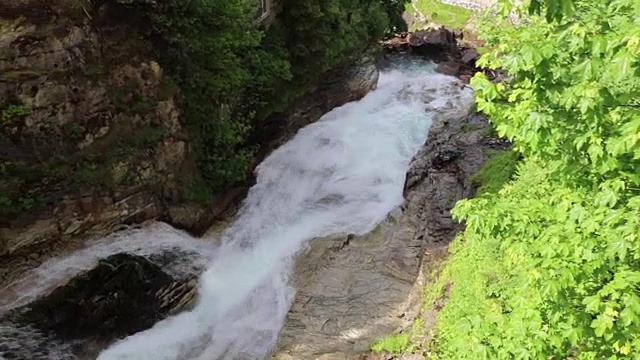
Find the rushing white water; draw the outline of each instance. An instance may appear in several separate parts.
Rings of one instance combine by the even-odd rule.
[[[370,231],[403,201],[402,194],[406,171],[413,156],[425,141],[432,117],[439,112],[455,110],[461,95],[471,102],[472,92],[468,89],[462,90],[455,78],[434,73],[432,67],[424,63],[382,73],[376,90],[361,100],[333,110],[319,121],[300,130],[293,139],[272,153],[257,169],[257,183],[250,191],[235,222],[222,236],[217,247],[211,242],[193,238],[166,225],[161,225],[123,233],[70,256],[45,263],[12,287],[13,294],[10,300],[1,304],[0,310],[16,307],[47,291],[47,283],[61,281],[93,265],[100,258],[123,251],[147,255],[177,247],[200,255],[173,266],[176,273],[182,272],[195,261],[207,269],[201,277],[198,303],[194,309],[157,323],[154,327],[126,338],[102,352],[98,360],[263,359],[271,352],[293,299],[294,289],[288,284],[292,259],[311,239],[341,233],[365,234]]]
[[[347,104],[328,113],[320,121],[301,129],[293,139],[272,153],[257,169],[257,183],[250,191],[237,220],[224,235],[216,256],[201,279],[200,300],[195,309],[163,321],[146,331],[133,335],[109,348],[100,355],[99,360],[146,359],[263,359],[273,347],[295,293],[288,283],[292,257],[310,239],[338,233],[364,234],[370,231],[403,201],[402,193],[405,175],[412,157],[425,141],[433,113],[425,110],[441,107],[446,102],[455,79],[433,73],[430,68],[421,66],[381,74],[378,88],[360,101]]]

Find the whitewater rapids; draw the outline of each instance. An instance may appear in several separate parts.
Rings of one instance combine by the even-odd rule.
[[[317,122],[303,128],[288,142],[276,150],[257,167],[257,183],[250,190],[234,223],[222,235],[214,250],[206,240],[193,239],[186,234],[161,226],[145,234],[143,229],[135,234],[153,249],[153,238],[160,238],[166,246],[178,246],[182,241],[191,250],[201,250],[206,270],[200,279],[198,304],[191,310],[160,322],[150,329],[130,336],[114,344],[99,355],[98,360],[160,360],[265,359],[271,354],[296,291],[290,284],[290,273],[295,255],[312,239],[342,233],[365,234],[371,231],[393,210],[402,204],[405,175],[413,156],[425,142],[432,119],[445,104],[450,104],[452,86],[459,86],[456,78],[434,73],[432,65],[422,63],[382,72],[376,89],[359,101],[346,104],[328,113]],[[126,246],[134,247],[137,253],[152,252],[133,241],[112,247],[114,252],[126,250]],[[88,265],[91,251],[89,247],[81,257]],[[471,98],[473,93],[467,88],[456,90]],[[103,256],[107,246],[103,244],[99,254]]]

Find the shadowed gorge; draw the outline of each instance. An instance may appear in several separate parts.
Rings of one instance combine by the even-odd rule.
[[[640,204],[640,2],[633,0],[266,0],[7,0],[0,2],[0,359],[38,360],[267,360],[570,359],[640,359],[640,266],[638,260]]]
[[[54,339],[77,341],[93,337],[98,344],[127,335],[131,335],[101,353],[99,359],[133,358],[137,359],[262,358],[273,350],[293,299],[294,289],[290,283],[295,257],[314,238],[343,234],[366,235],[387,217],[388,213],[402,204],[405,176],[412,158],[424,143],[434,117],[439,122],[465,119],[472,103],[471,91],[455,78],[435,73],[429,62],[419,61],[384,70],[374,90],[362,99],[332,110],[315,123],[304,127],[290,140],[270,154],[257,168],[257,182],[250,190],[233,224],[216,238],[189,239],[188,235],[156,228],[143,228],[133,233],[121,233],[119,245],[112,239],[106,239],[69,258],[69,263],[78,266],[93,264],[87,258],[105,255],[108,250],[146,253],[152,262],[130,255],[113,255],[82,276],[88,280],[101,282],[110,267],[127,266],[138,269],[140,280],[125,280],[145,297],[151,288],[152,297],[139,300],[129,291],[126,301],[140,301],[157,320],[187,305],[191,309],[162,321],[145,331],[131,334],[149,327],[147,315],[138,314],[134,317],[143,325],[105,321],[100,313],[92,314],[92,303],[73,311],[86,314],[77,319],[80,327],[71,327],[70,320],[60,316],[73,313],[59,302],[74,302],[74,294],[86,297],[83,280],[75,278],[65,287],[54,291],[41,305],[36,301],[8,316],[12,324],[23,323],[50,333]],[[180,292],[172,306],[165,310],[165,289],[177,280],[176,276],[154,267],[162,261],[162,241],[148,248],[143,244],[159,237],[167,239],[165,247],[182,249],[189,255],[187,244],[202,242],[201,248],[186,264],[197,259],[201,265],[186,273],[201,274],[197,288],[197,297],[191,290]],[[114,296],[122,287],[110,289],[108,284],[119,282],[116,276],[106,275],[111,278],[102,290],[105,295],[93,294],[96,298]],[[55,277],[56,261],[32,272],[37,285],[37,273]],[[50,310],[59,312],[58,318],[66,327],[58,328],[53,318],[46,316]],[[26,287],[21,291],[17,285],[18,300],[37,289]],[[405,281],[418,277],[416,262]],[[370,342],[381,330],[365,335],[362,341]],[[118,312],[118,317],[131,317],[125,312]],[[188,282],[189,276],[182,274],[182,283]],[[110,304],[118,305],[115,297]]]
[[[159,4],[148,1],[14,1],[4,2],[0,14],[0,85],[1,137],[0,254],[6,263],[33,253],[45,254],[81,247],[83,237],[109,234],[120,226],[139,223],[148,219],[161,219],[199,236],[237,204],[252,181],[252,169],[277,144],[334,107],[362,97],[375,85],[376,74],[371,61],[362,56],[388,28],[400,7],[375,3],[368,5],[349,0],[316,3],[272,2],[271,16],[260,23],[257,2],[244,0],[191,2],[169,1]],[[311,31],[338,25],[331,33]]]

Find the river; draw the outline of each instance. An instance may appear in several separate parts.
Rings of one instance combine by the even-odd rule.
[[[27,279],[13,289],[12,301],[1,304],[5,309],[22,305],[46,290],[48,282],[58,282],[92,266],[96,260],[109,254],[124,251],[149,255],[162,249],[181,248],[199,255],[185,260],[184,267],[197,260],[205,270],[200,279],[199,300],[194,309],[169,318],[144,331],[128,337],[114,344],[99,355],[98,360],[260,359],[270,356],[296,292],[289,283],[294,256],[312,239],[342,233],[367,234],[403,202],[403,186],[410,161],[426,140],[434,111],[428,111],[447,101],[447,93],[438,93],[439,83],[456,81],[451,77],[436,74],[430,64],[414,63],[382,72],[376,89],[360,100],[332,110],[317,122],[303,128],[290,140],[267,157],[257,168],[257,182],[250,190],[234,222],[216,239],[197,239],[163,224],[118,234],[64,259],[55,259],[30,272]]]

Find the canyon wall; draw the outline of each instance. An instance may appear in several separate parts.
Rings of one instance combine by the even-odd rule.
[[[342,61],[305,86],[305,90],[287,98],[280,107],[255,123],[249,139],[238,145],[260,149],[246,168],[248,178],[209,191],[201,197],[189,181],[202,171],[193,137],[200,135],[186,124],[183,106],[187,100],[175,77],[176,72],[167,70],[170,63],[154,35],[145,29],[151,24],[148,16],[113,2],[13,0],[0,4],[0,255],[5,278],[10,267],[14,273],[34,266],[59,252],[80,248],[85,238],[104,235],[125,226],[151,219],[160,219],[199,235],[240,200],[251,183],[251,170],[273,147],[332,108],[361,97],[375,86],[377,75],[372,59]]]

